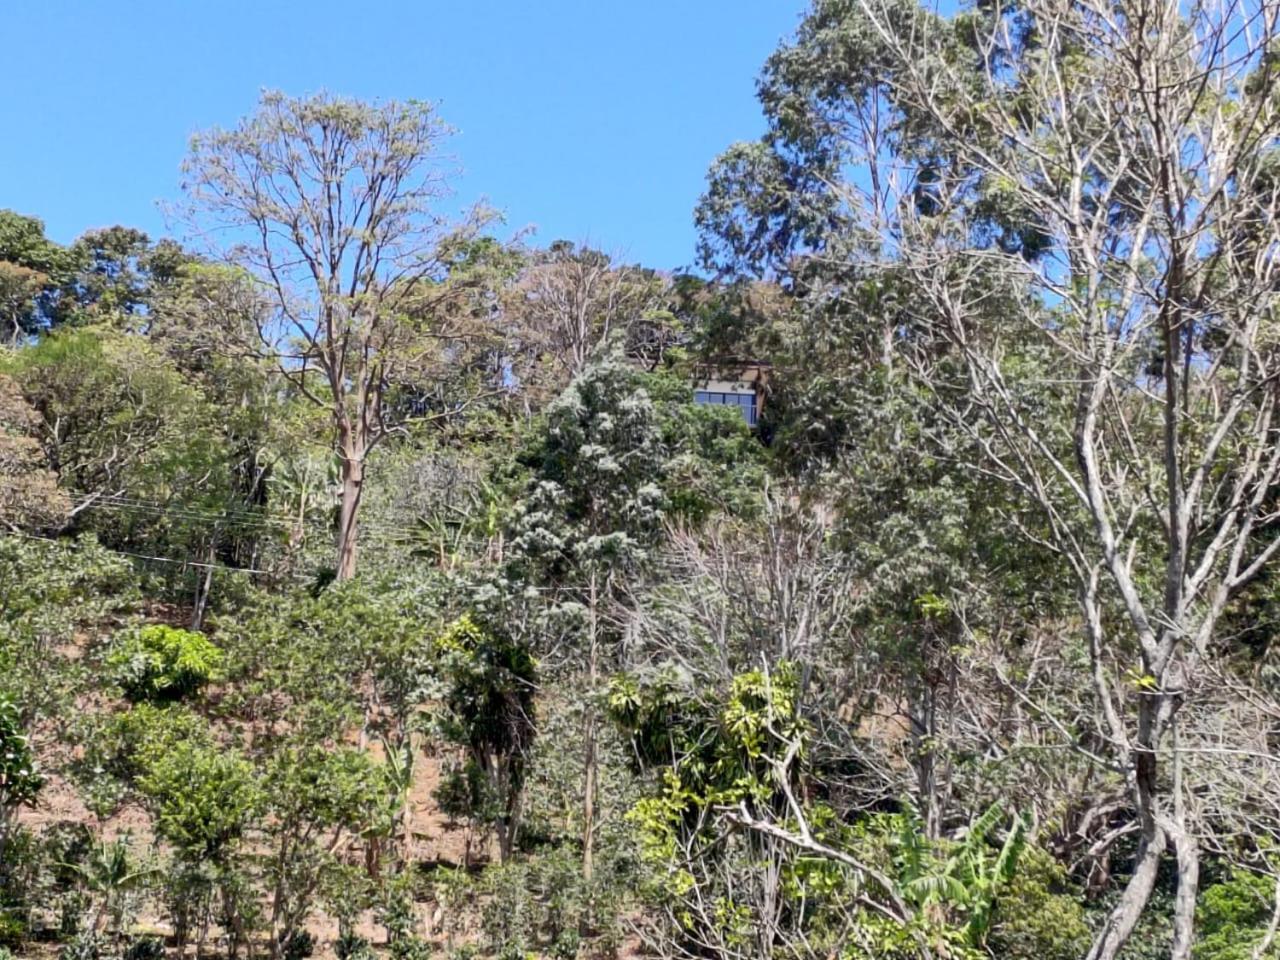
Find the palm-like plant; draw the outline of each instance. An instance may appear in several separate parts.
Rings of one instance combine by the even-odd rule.
[[[900,896],[931,921],[942,922],[948,913],[959,912],[966,918],[962,929],[966,942],[978,947],[985,941],[996,899],[1003,888],[1012,880],[1026,843],[1026,823],[1020,815],[1016,815],[1000,849],[995,854],[987,839],[1006,815],[1001,806],[995,803],[971,823],[962,840],[941,854],[926,840],[920,816],[913,806],[908,803],[899,818],[896,857]]]
[[[128,906],[128,895],[159,871],[154,867],[134,862],[128,835],[123,835],[110,842],[100,841],[81,864],[60,864],[76,875],[96,901],[92,928],[95,934],[107,930],[114,933],[120,932]]]

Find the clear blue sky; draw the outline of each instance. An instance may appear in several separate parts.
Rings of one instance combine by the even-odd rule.
[[[486,197],[515,227],[535,225],[539,244],[560,238],[583,240],[659,269],[689,265],[693,258],[692,211],[711,160],[732,141],[756,137],[763,128],[753,86],[763,60],[798,23],[805,0],[546,0],[541,2],[446,0],[202,0],[7,0],[3,17],[5,90],[0,105],[0,206],[40,216],[53,239],[66,243],[86,229],[121,222],[161,236],[166,227],[156,201],[177,196],[178,165],[192,132],[213,125],[229,125],[251,110],[261,87],[297,94],[321,89],[366,98],[416,98],[440,101],[442,117],[460,130],[452,149],[466,171],[458,187],[461,200]]]

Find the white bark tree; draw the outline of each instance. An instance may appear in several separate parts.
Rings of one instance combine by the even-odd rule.
[[[343,580],[355,574],[359,513],[369,453],[397,427],[388,416],[387,392],[398,383],[434,375],[427,369],[467,333],[467,311],[448,309],[459,291],[449,276],[488,217],[478,208],[456,223],[443,211],[451,169],[440,149],[449,132],[430,104],[415,101],[369,104],[322,94],[296,100],[271,91],[263,95],[258,111],[232,130],[215,129],[195,137],[183,173],[195,223],[232,240],[229,256],[256,276],[272,298],[275,308],[258,326],[259,341],[301,393],[331,413],[341,479],[336,549],[336,575]]]
[[[973,21],[978,70],[960,60],[946,35],[921,14],[904,30],[900,9],[886,0],[858,0],[890,62],[885,96],[935,126],[952,150],[924,179],[918,158],[889,157],[870,139],[880,192],[874,197],[846,195],[849,206],[871,211],[892,267],[909,275],[920,321],[940,331],[960,363],[922,362],[914,374],[942,388],[955,370],[964,382],[955,414],[985,454],[978,468],[1021,491],[1043,511],[1043,539],[1074,572],[1091,657],[1095,704],[1113,764],[1127,784],[1140,842],[1133,873],[1089,954],[1089,960],[1112,960],[1127,941],[1152,893],[1161,858],[1176,858],[1178,879],[1171,958],[1190,957],[1201,848],[1180,750],[1179,717],[1193,704],[1216,653],[1217,627],[1232,598],[1270,563],[1279,547],[1275,493],[1280,467],[1277,325],[1277,75],[1270,59],[1280,6],[1263,0],[1077,2],[1038,0]],[[974,190],[1014,211],[1046,251],[1038,258],[973,241],[980,222]],[[1025,28],[1035,37],[1012,62],[1016,32]]]

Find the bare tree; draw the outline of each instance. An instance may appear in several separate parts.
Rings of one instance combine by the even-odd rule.
[[[0,527],[18,531],[25,529],[60,528],[70,515],[71,505],[67,496],[57,485],[57,477],[49,468],[43,452],[34,435],[40,424],[39,414],[25,401],[13,380],[0,372]]]
[[[1218,645],[1217,628],[1232,598],[1270,563],[1277,551],[1275,485],[1280,476],[1276,332],[1277,185],[1272,172],[1277,123],[1277,74],[1270,60],[1280,6],[1266,0],[1215,0],[1183,6],[1159,0],[1036,0],[972,20],[972,47],[957,55],[955,36],[922,10],[909,15],[888,0],[858,0],[862,15],[888,61],[883,97],[935,128],[947,155],[928,159],[889,146],[897,132],[869,123],[849,134],[876,175],[844,199],[883,240],[874,255],[910,278],[916,316],[951,345],[947,358],[919,359],[914,374],[957,399],[953,413],[983,454],[974,467],[1018,490],[1040,508],[1044,526],[1023,532],[1056,553],[1073,573],[1090,652],[1096,720],[1112,764],[1126,782],[1139,845],[1133,874],[1089,953],[1090,960],[1112,960],[1130,936],[1152,892],[1160,859],[1171,851],[1179,870],[1171,958],[1185,960],[1191,953],[1200,853],[1179,717],[1193,714]],[[977,242],[984,211],[974,194],[1003,205],[1043,254]]]
[[[616,330],[626,330],[658,306],[665,284],[659,277],[636,268],[617,265],[606,253],[560,241],[547,250],[534,255],[514,290],[509,307],[522,334],[527,363],[551,367],[550,390],[557,391],[584,369],[597,347]],[[516,375],[529,375],[523,368]]]
[[[297,100],[267,91],[256,113],[231,131],[215,129],[195,137],[183,169],[195,223],[230,235],[230,258],[248,269],[266,287],[275,308],[257,324],[258,338],[299,392],[331,413],[341,473],[336,569],[340,580],[355,575],[358,520],[368,455],[396,426],[389,416],[388,393],[396,384],[430,377],[429,364],[440,360],[467,331],[468,310],[456,308],[461,288],[450,280],[470,254],[468,246],[488,217],[479,209],[453,223],[440,208],[447,195],[450,169],[439,151],[449,132],[429,104],[417,101],[368,104],[322,94]]]

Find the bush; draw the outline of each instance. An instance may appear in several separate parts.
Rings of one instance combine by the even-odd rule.
[[[9,811],[17,806],[33,804],[36,795],[43,785],[44,780],[37,770],[27,737],[22,727],[17,706],[8,698],[0,694],[0,852],[2,854]]]
[[[155,624],[127,632],[118,640],[106,663],[115,680],[132,700],[172,700],[191,694],[218,676],[224,661],[224,653],[201,633]]]
[[[8,911],[0,906],[0,960],[9,954],[10,948],[18,948],[26,938],[28,934],[28,929],[25,920],[15,912]]]
[[[63,946],[59,954],[59,960],[100,960],[103,954],[103,945],[99,938],[91,931],[86,931],[76,935]]]
[[[315,941],[313,935],[307,931],[299,929],[291,931],[284,936],[281,943],[280,956],[285,960],[306,960],[313,955],[315,948]]]
[[[335,954],[339,960],[373,960],[374,955],[371,944],[368,939],[348,929],[340,934],[335,943]]]
[[[143,702],[119,713],[94,715],[84,726],[80,734],[84,747],[83,780],[88,774],[109,776],[129,786],[145,772],[147,759],[161,756],[179,743],[210,744],[212,739],[207,721],[183,705],[159,705]]]
[[[1271,877],[1240,868],[1232,868],[1223,881],[1209,885],[1202,889],[1196,911],[1197,942],[1195,952],[1196,960],[1253,960],[1256,948],[1266,935],[1274,905],[1275,882]],[[1280,945],[1275,944],[1260,956],[1268,959],[1280,956]]]
[[[997,900],[988,945],[996,956],[1042,960],[1075,960],[1087,951],[1092,936],[1077,892],[1071,885],[1062,867],[1046,852],[1031,845],[1024,852],[1019,868]]]
[[[115,713],[88,713],[76,723],[75,737],[82,750],[80,758],[74,761],[72,770],[87,806],[92,812],[104,818],[116,812],[140,776],[146,772],[148,763],[162,756],[179,743],[210,745],[212,737],[207,720],[182,704],[158,704],[141,702]]]
[[[141,790],[153,803],[157,834],[176,848],[177,855],[191,863],[223,863],[227,852],[261,808],[262,796],[251,764],[234,751],[187,741],[172,745],[162,753],[148,755],[144,760],[146,772],[137,782]]]
[[[130,940],[123,953],[123,960],[163,960],[165,952],[164,942],[160,937],[147,935],[136,937]]]

